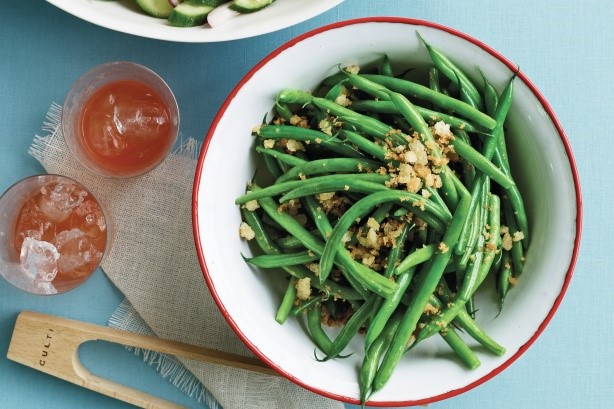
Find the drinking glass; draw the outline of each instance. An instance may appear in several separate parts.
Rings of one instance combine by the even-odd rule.
[[[120,61],[98,65],[79,78],[71,88],[64,102],[61,121],[64,139],[71,153],[87,168],[95,173],[107,177],[122,178],[138,176],[150,171],[159,165],[171,151],[177,138],[179,126],[179,109],[173,93],[165,81],[158,75],[147,67],[132,62]]]
[[[79,182],[63,176],[46,174],[32,176],[22,179],[9,188],[0,198],[0,273],[10,284],[29,293],[47,295],[63,293],[76,287],[89,278],[99,265],[110,249],[111,233],[110,220],[104,209],[90,191]]]

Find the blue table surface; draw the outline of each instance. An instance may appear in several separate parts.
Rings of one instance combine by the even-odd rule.
[[[260,37],[222,43],[202,44],[171,43],[131,36],[89,24],[41,0],[4,1],[0,25],[0,192],[21,178],[43,170],[26,152],[35,134],[39,134],[51,101],[61,102],[75,78],[95,65],[114,60],[130,60],[146,65],[163,76],[174,91],[182,111],[182,134],[202,139],[224,97],[253,65],[282,43],[306,31],[335,21],[374,15],[394,15],[434,21],[462,31],[485,42],[519,65],[551,104],[570,141],[580,173],[584,203],[584,223],[581,253],[568,292],[553,320],[532,348],[500,375],[463,395],[428,406],[435,408],[612,408],[614,369],[614,306],[609,291],[614,288],[613,261],[614,222],[609,201],[614,195],[614,183],[606,169],[611,162],[614,83],[608,78],[614,61],[614,28],[614,10],[609,0],[578,1],[490,0],[395,0],[370,1],[348,0],[326,13],[301,24]],[[0,280],[0,408],[88,408],[129,407],[122,403],[43,374],[10,361],[5,357],[16,316],[20,310],[29,309],[104,325],[123,297],[101,271],[75,291],[52,297],[38,297],[19,292]],[[86,366],[96,373],[191,407],[205,407],[178,391],[121,346],[98,342],[85,345],[79,353]]]

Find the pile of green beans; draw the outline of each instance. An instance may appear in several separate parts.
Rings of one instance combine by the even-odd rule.
[[[313,92],[285,88],[277,94],[274,118],[253,129],[257,150],[267,171],[259,169],[256,178],[248,183],[247,192],[235,201],[241,208],[243,220],[251,229],[260,254],[244,260],[255,267],[283,272],[288,281],[275,318],[281,325],[291,316],[304,317],[306,330],[319,351],[317,360],[342,358],[349,341],[356,336],[364,336],[364,361],[357,376],[362,404],[387,383],[399,362],[413,347],[438,333],[470,370],[480,366],[479,358],[458,333],[464,332],[492,354],[503,355],[506,349],[487,335],[477,323],[474,296],[484,281],[492,280],[497,287],[500,309],[522,272],[529,241],[528,222],[521,194],[512,175],[506,146],[505,123],[513,98],[515,74],[511,75],[505,87],[499,91],[483,77],[481,82],[473,82],[452,60],[422,39],[433,64],[425,68],[399,71],[387,57],[360,72],[349,66],[324,80]],[[399,182],[398,175],[409,167],[418,176],[417,187]],[[420,175],[415,155],[424,147],[429,171]],[[342,327],[332,339],[322,325],[331,323]],[[448,133],[445,141],[436,126]]]

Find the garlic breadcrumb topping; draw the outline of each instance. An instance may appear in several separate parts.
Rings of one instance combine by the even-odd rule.
[[[305,147],[303,143],[292,139],[288,139],[285,144],[285,148],[290,152],[305,151]]]
[[[260,206],[257,201],[258,200],[252,200],[245,203],[243,207],[250,212],[260,208]]]
[[[251,227],[245,222],[240,223],[239,231],[240,237],[241,237],[247,240],[251,240],[255,237],[255,233]]]
[[[522,231],[518,231],[514,233],[512,238],[513,242],[516,242],[521,241],[524,239],[524,235]]]
[[[302,117],[297,115],[293,115],[290,119],[289,121],[290,125],[296,126],[299,127],[307,128],[310,126],[306,117]]]
[[[345,66],[345,71],[351,74],[358,74],[360,70],[360,68],[358,65],[354,64],[355,65],[350,65],[346,67]]]
[[[309,299],[311,295],[311,279],[308,277],[297,280],[295,285],[296,293],[296,298],[300,300],[304,301]]]

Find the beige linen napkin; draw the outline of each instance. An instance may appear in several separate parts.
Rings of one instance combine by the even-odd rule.
[[[61,107],[54,103],[50,109],[43,129],[46,135],[36,136],[28,152],[43,165],[47,172],[65,175],[81,182],[96,195],[112,216],[115,230],[113,248],[102,264],[104,272],[126,297],[128,302],[122,304],[112,320],[114,326],[145,332],[150,329],[157,336],[245,355],[252,355],[228,325],[210,296],[196,256],[191,223],[191,194],[199,143],[192,139],[186,141],[155,170],[143,176],[129,179],[110,179],[97,176],[86,170],[69,154],[60,131]],[[180,359],[185,368],[173,361],[161,361],[155,357],[144,355],[149,362],[167,362],[159,368],[162,375],[171,377],[174,383],[188,392],[199,388],[189,379],[193,374],[211,393],[223,408],[343,408],[342,404],[309,392],[282,378],[255,374],[247,371]],[[207,399],[210,407],[218,406],[215,401]]]

